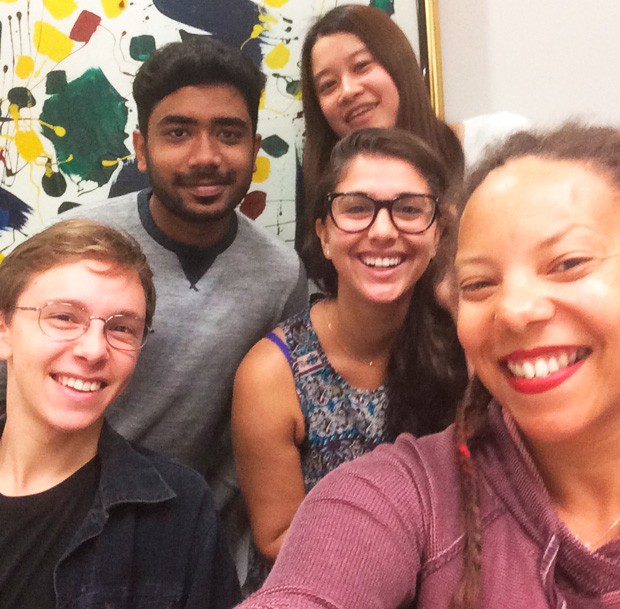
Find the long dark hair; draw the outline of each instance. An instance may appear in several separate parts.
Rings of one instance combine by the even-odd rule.
[[[620,194],[620,129],[605,127],[591,127],[569,122],[552,131],[535,133],[524,132],[513,135],[501,145],[488,153],[486,157],[470,176],[460,198],[462,208],[471,195],[492,171],[516,159],[529,156],[550,160],[577,162],[606,178]],[[475,609],[480,594],[482,538],[479,504],[479,489],[477,473],[472,455],[483,442],[488,430],[487,413],[491,395],[478,377],[473,377],[457,412],[455,436],[460,473],[461,489],[465,528],[464,570],[462,579],[454,598],[455,609]]]
[[[320,177],[327,166],[332,149],[339,139],[329,126],[322,112],[316,92],[312,70],[312,49],[320,37],[342,32],[353,34],[363,42],[374,57],[386,70],[396,85],[400,97],[399,110],[395,126],[406,130],[418,136],[436,152],[446,165],[451,182],[460,182],[464,169],[464,156],[459,140],[448,125],[438,119],[431,105],[430,100],[415,53],[402,30],[383,12],[373,7],[353,4],[339,6],[329,11],[310,28],[303,43],[301,65],[302,101],[306,128],[303,159],[304,193],[305,201],[309,201]]]
[[[417,283],[407,314],[389,361],[387,385],[388,391],[387,427],[388,435],[393,438],[400,432],[408,431],[417,436],[440,431],[453,421],[456,404],[466,386],[467,374],[463,353],[457,339],[454,324],[450,315],[436,304],[433,291],[437,269],[432,261]],[[413,166],[425,178],[433,195],[439,197],[439,231],[443,232],[448,214],[442,212],[446,204],[444,197],[449,182],[445,166],[437,154],[419,138],[406,131],[398,129],[365,129],[349,135],[339,141],[333,149],[329,163],[308,207],[307,226],[313,228],[317,219],[325,220],[328,212],[326,197],[336,186],[348,164],[359,155],[377,156],[404,160]],[[329,296],[337,296],[338,276],[332,263],[324,257],[319,239],[315,232],[308,231],[303,249],[308,265],[308,274]]]

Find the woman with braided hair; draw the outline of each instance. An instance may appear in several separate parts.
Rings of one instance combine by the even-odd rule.
[[[266,585],[243,605],[244,609],[276,607],[348,609],[414,607],[424,609],[617,608],[620,604],[620,200],[620,129],[569,124],[546,134],[517,134],[489,155],[468,180],[460,224],[455,266],[459,290],[458,334],[475,372],[454,424],[444,432],[418,439],[407,434],[332,472],[315,487],[300,507]]]

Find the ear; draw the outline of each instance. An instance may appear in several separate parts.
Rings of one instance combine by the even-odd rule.
[[[12,352],[11,348],[10,333],[10,327],[6,321],[5,314],[0,312],[0,360],[8,360]]]
[[[315,222],[315,231],[321,243],[323,254],[327,260],[331,260],[331,253],[329,245],[329,232],[326,225],[324,220],[319,218]]]
[[[139,129],[135,129],[132,136],[135,155],[138,169],[142,172],[147,172],[146,140],[145,138]]]
[[[256,161],[258,154],[259,153],[262,141],[262,136],[258,134],[257,133],[254,137],[253,158],[254,159],[253,172],[256,172],[257,168]]]

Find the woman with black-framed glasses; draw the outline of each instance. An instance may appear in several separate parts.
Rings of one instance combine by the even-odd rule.
[[[254,347],[241,364],[236,377],[233,400],[233,439],[241,488],[247,502],[257,551],[246,590],[256,588],[261,560],[263,567],[276,557],[295,512],[306,493],[333,468],[395,438],[402,430],[422,435],[441,430],[450,422],[467,379],[465,363],[450,316],[436,304],[433,293],[435,268],[432,262],[449,214],[442,214],[448,181],[444,164],[424,142],[406,131],[391,129],[364,129],[346,137],[335,146],[327,171],[317,188],[308,225],[315,229],[306,237],[306,260],[315,261],[307,270],[327,296],[307,311],[285,322]]]

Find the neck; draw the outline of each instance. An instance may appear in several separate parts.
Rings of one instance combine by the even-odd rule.
[[[617,425],[610,425],[597,437],[572,438],[569,442],[547,443],[530,443],[533,455],[555,508],[569,530],[585,544],[594,549],[616,537],[620,531],[620,438],[620,431],[616,432]]]
[[[7,413],[7,421],[0,440],[0,493],[10,496],[24,496],[42,492],[55,486],[68,478],[96,455],[101,424],[77,433],[70,433],[51,431],[37,433],[35,426],[23,426]]]
[[[154,222],[159,229],[171,239],[178,243],[190,246],[205,248],[214,246],[224,240],[231,228],[234,216],[234,210],[222,218],[211,220],[185,219],[173,213],[164,205],[160,201],[153,192],[149,199],[149,209]]]
[[[404,299],[398,302],[386,303],[374,303],[363,300],[342,291],[333,302],[333,309],[331,313],[331,322],[337,334],[338,339],[351,355],[367,361],[380,360],[387,362],[397,335],[403,324],[406,316],[409,304],[409,299]]]

